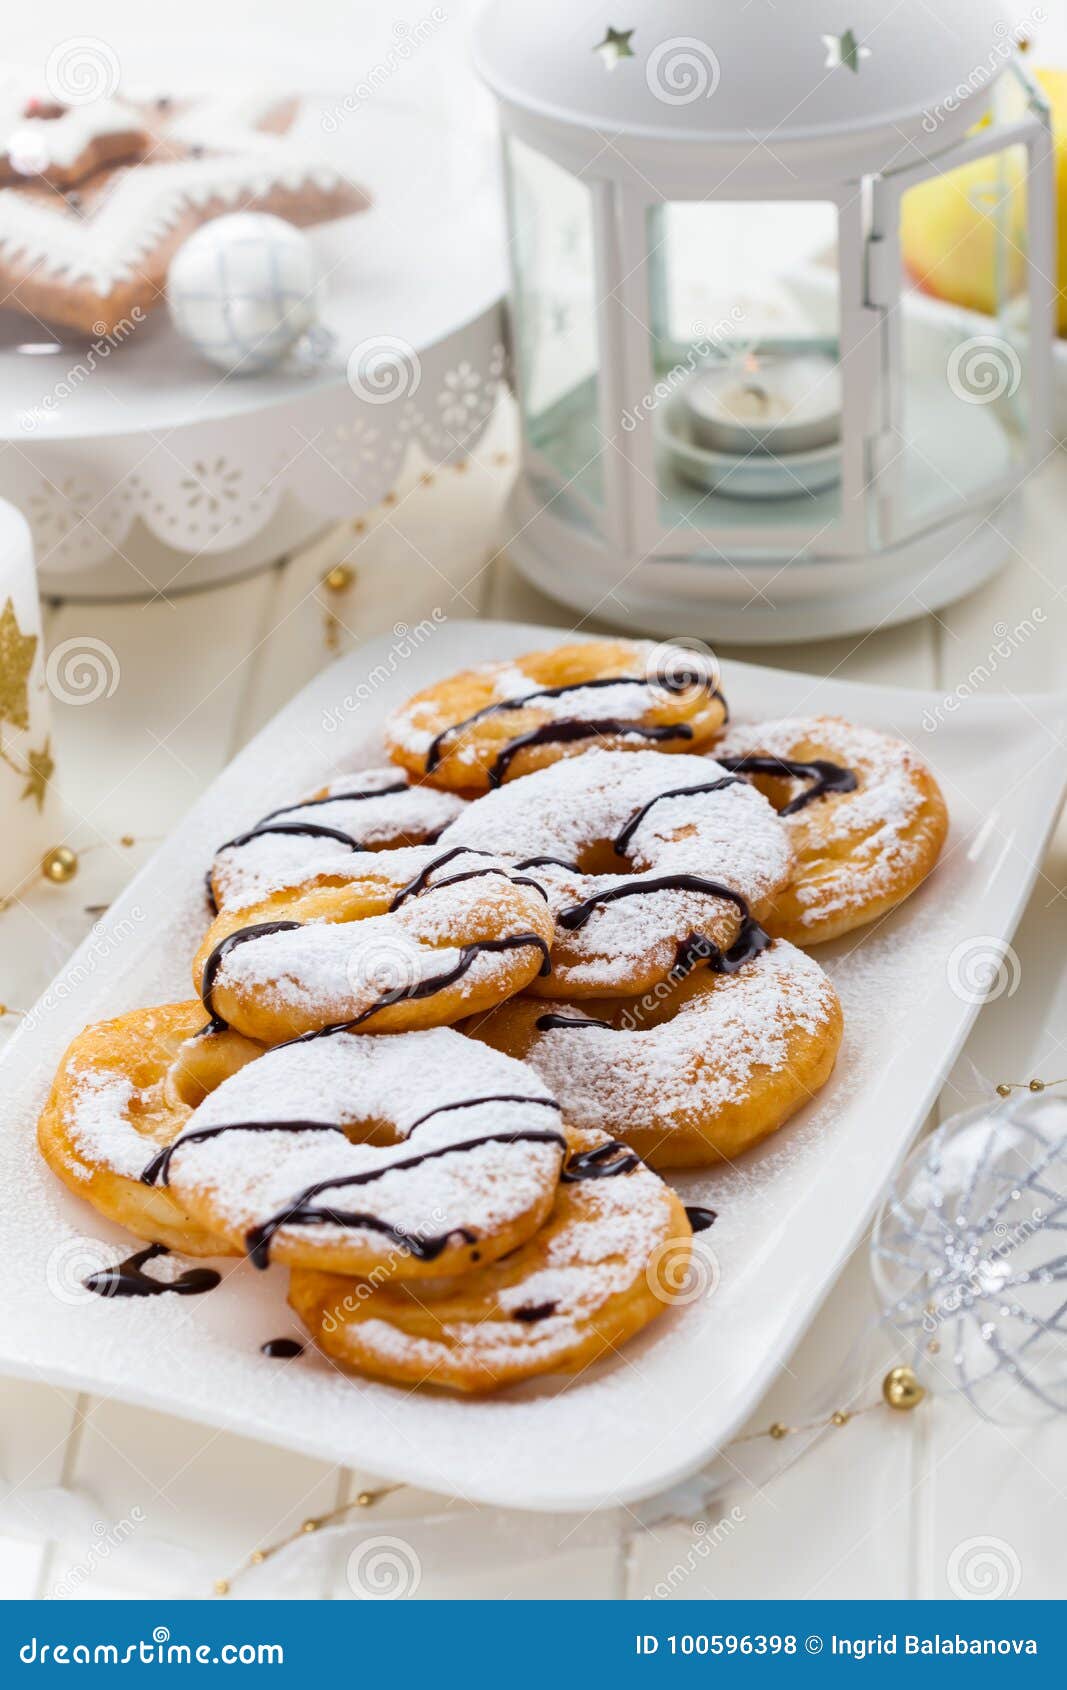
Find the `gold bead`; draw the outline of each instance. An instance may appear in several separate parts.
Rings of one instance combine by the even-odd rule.
[[[837,1427],[845,1426],[849,1421],[851,1416],[848,1412],[842,1411],[835,1411],[831,1417],[832,1424]]]
[[[251,1553],[249,1560],[251,1565],[260,1565],[265,1561],[266,1555],[263,1550],[257,1549]]]
[[[884,1378],[882,1388],[883,1399],[890,1408],[899,1411],[909,1411],[920,1405],[926,1394],[925,1389],[919,1382],[913,1370],[907,1366],[898,1366],[891,1369]]]
[[[359,518],[352,521],[352,530],[354,534],[361,535],[367,532],[368,525],[365,519]]]
[[[1008,1083],[999,1083],[995,1088],[998,1096],[1005,1098],[1009,1096],[1012,1088]]]
[[[390,491],[383,497],[381,502],[383,507],[390,508],[395,507],[398,502],[398,494],[394,491]]]
[[[7,1014],[7,1008],[6,1004],[0,1003],[0,1019]]]
[[[366,1507],[371,1505],[374,1501],[374,1497],[372,1493],[367,1491],[361,1491],[357,1496],[356,1500],[358,1507]]]
[[[1037,1093],[1041,1092],[1045,1089],[1044,1082],[1039,1079],[1031,1079],[1029,1083],[1029,1090],[1033,1093]]]
[[[467,472],[469,467],[469,462],[465,459],[458,459],[452,466],[455,473],[459,474],[463,474]]]
[[[225,1596],[229,1594],[230,1588],[230,1583],[228,1579],[224,1578],[218,1578],[214,1584],[214,1589],[217,1596]]]
[[[42,871],[46,879],[58,884],[69,882],[78,870],[78,857],[71,848],[62,845],[53,848],[47,852],[42,860]]]
[[[788,1436],[789,1428],[781,1422],[775,1422],[768,1428],[769,1436],[773,1439],[780,1440]]]
[[[324,578],[324,585],[332,592],[339,593],[349,589],[354,579],[354,572],[352,568],[344,563],[329,569]]]
[[[318,1519],[314,1518],[308,1518],[303,1521],[301,1529],[303,1533],[308,1534],[314,1533],[318,1529],[319,1523]]]
[[[122,847],[127,848],[133,847],[136,842],[134,836],[127,833],[122,835],[119,842]]]
[[[939,1353],[941,1348],[939,1340],[932,1338],[926,1346],[928,1353],[935,1354]]]

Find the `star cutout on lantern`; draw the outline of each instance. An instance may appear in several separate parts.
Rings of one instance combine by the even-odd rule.
[[[623,59],[636,57],[630,44],[635,31],[634,29],[620,31],[608,25],[604,39],[592,49],[600,55],[607,70],[612,72]]]
[[[8,597],[0,620],[0,722],[7,722],[17,729],[26,730],[29,726],[28,682],[37,646],[37,635],[22,635],[16,618],[12,599]]]
[[[858,74],[862,61],[871,56],[871,49],[858,41],[852,29],[848,28],[842,35],[823,34],[821,38],[827,50],[825,69],[835,69],[843,66]]]
[[[47,786],[56,768],[51,754],[49,737],[41,749],[37,751],[32,750],[27,754],[25,771],[27,779],[21,798],[35,800],[40,811],[43,807]]]

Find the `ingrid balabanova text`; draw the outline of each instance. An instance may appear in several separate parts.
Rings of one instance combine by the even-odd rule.
[[[957,1633],[925,1636],[914,1634],[878,1634],[873,1637],[848,1637],[830,1636],[830,1653],[861,1659],[876,1655],[993,1655],[1036,1655],[1038,1651],[1035,1638],[966,1637]]]

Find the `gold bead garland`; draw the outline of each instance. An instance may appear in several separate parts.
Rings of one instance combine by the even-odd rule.
[[[217,1596],[224,1597],[230,1594],[234,1582],[249,1567],[259,1566],[303,1536],[312,1535],[320,1529],[343,1518],[354,1510],[367,1508],[397,1491],[408,1487],[401,1484],[390,1484],[374,1490],[361,1490],[354,1499],[324,1514],[305,1518],[297,1530],[274,1544],[252,1550],[245,1567],[228,1576],[214,1580],[214,1591]]]

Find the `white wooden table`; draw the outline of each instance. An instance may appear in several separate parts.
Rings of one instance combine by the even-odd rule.
[[[42,888],[1,920],[0,999],[26,1008],[90,924],[87,906],[103,905],[242,743],[326,661],[402,620],[413,624],[433,609],[574,626],[571,615],[530,590],[491,549],[510,462],[512,418],[502,413],[471,464],[421,480],[414,471],[360,532],[336,530],[304,554],[254,578],[193,596],[116,606],[50,605],[46,641],[89,635],[112,646],[122,671],[115,694],[83,708],[55,706],[58,773],[76,847],[92,846],[70,886]],[[299,1589],[310,1595],[348,1596],[345,1555],[362,1536],[401,1535],[419,1554],[422,1596],[704,1597],[933,1597],[951,1594],[945,1569],[956,1545],[974,1538],[999,1540],[1023,1598],[1062,1595],[1062,1501],[1067,1482],[1067,1426],[1011,1434],[980,1422],[965,1405],[938,1399],[909,1416],[870,1415],[832,1434],[762,1492],[743,1482],[709,1513],[711,1533],[680,1527],[645,1529],[625,1510],[585,1520],[508,1515],[406,1490],[359,1517],[337,1552],[312,1557]],[[170,1418],[36,1384],[0,1383],[0,1472],[8,1490],[0,1517],[0,1578],[6,1595],[148,1596],[204,1593],[255,1550],[356,1494],[368,1478]],[[1061,453],[1030,484],[1026,535],[993,585],[940,615],[861,639],[728,654],[854,679],[941,688],[1035,690],[1065,684],[1067,475]],[[1067,867],[1062,833],[1048,858],[1018,936],[1019,989],[984,1009],[966,1057],[946,1080],[941,1115],[978,1100],[985,1079],[1067,1073],[1060,961],[1067,947]],[[833,1373],[873,1306],[864,1247],[860,1249],[751,1425],[796,1417]],[[341,595],[320,586],[325,570],[343,559],[355,566],[355,583]],[[995,652],[1009,630],[1029,617],[1032,627],[1006,659]],[[233,1594],[262,1593],[254,1573]]]

